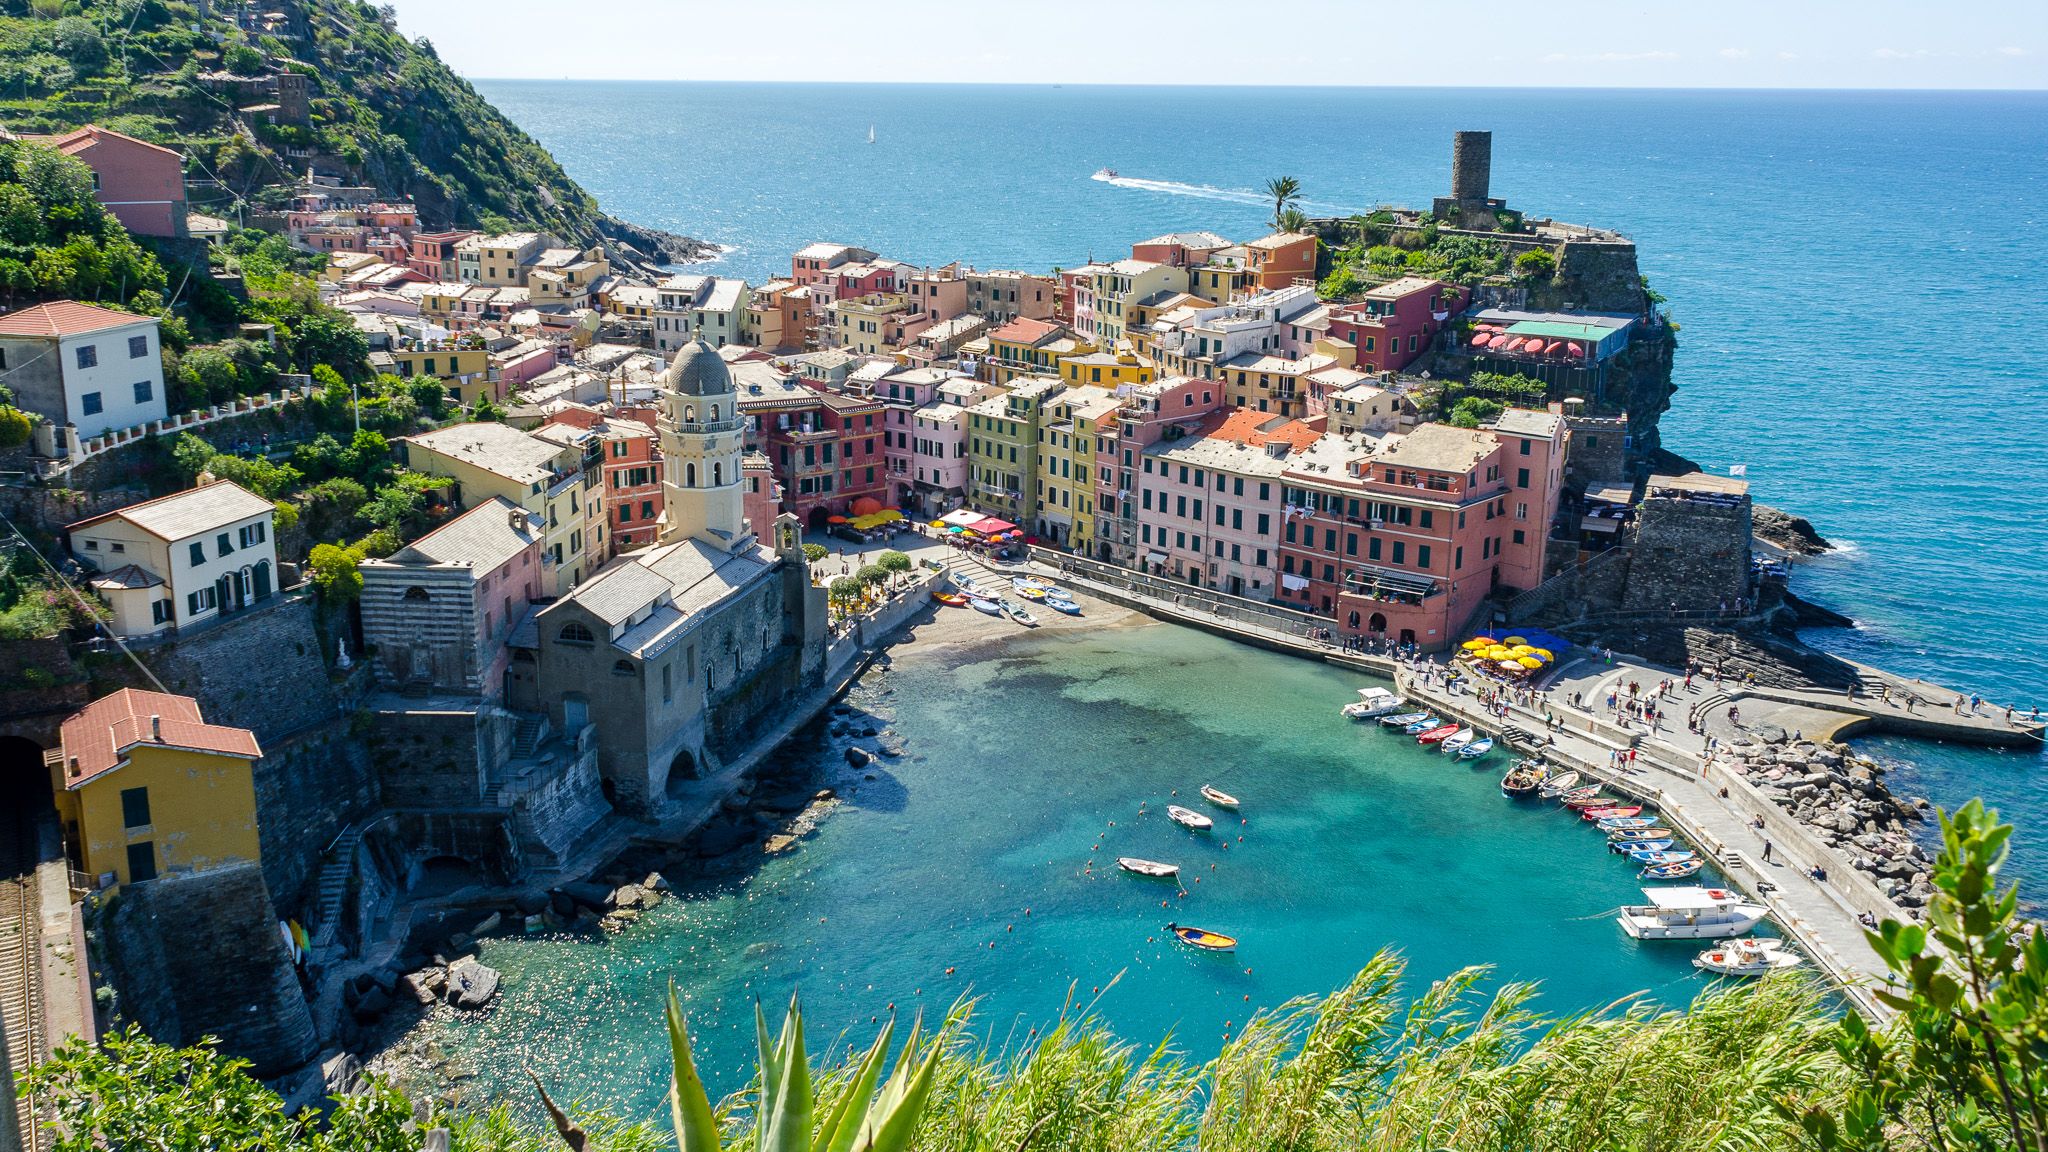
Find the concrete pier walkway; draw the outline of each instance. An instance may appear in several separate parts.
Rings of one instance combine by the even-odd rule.
[[[1907,914],[1840,856],[1751,787],[1747,781],[1702,757],[1703,737],[1694,748],[1609,724],[1593,714],[1547,698],[1534,707],[1509,703],[1502,717],[1468,693],[1447,688],[1440,667],[1425,664],[1402,667],[1395,680],[1402,693],[1424,705],[1493,733],[1510,724],[1538,734],[1545,759],[1656,807],[1665,820],[1744,891],[1771,910],[1773,921],[1809,955],[1866,1017],[1880,1024],[1892,1015],[1869,991],[1885,982],[1883,965],[1867,945],[1859,915],[1906,920]],[[1825,870],[1827,881],[1815,881],[1809,871],[1816,863]],[[1617,752],[1635,750],[1633,763],[1617,758]]]

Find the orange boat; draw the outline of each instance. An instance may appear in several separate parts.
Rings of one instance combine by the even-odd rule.
[[[968,597],[957,593],[943,592],[933,592],[933,599],[944,605],[955,607],[964,607],[968,605],[969,601]]]
[[[1166,928],[1181,942],[1196,948],[1210,951],[1227,952],[1234,951],[1238,941],[1234,937],[1208,930],[1169,923]]]

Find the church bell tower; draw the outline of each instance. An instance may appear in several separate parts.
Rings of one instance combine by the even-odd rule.
[[[745,517],[742,466],[744,432],[730,371],[716,350],[699,338],[680,348],[663,376],[659,430],[665,461],[663,522],[659,539],[663,545],[694,538],[732,553],[753,545],[754,539]]]

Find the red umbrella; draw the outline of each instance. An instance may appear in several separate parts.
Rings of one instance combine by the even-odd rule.
[[[845,524],[849,522],[848,517],[837,515],[828,517],[827,524]]]
[[[1473,336],[1470,343],[1474,347],[1483,347],[1489,342],[1490,336],[1482,330]]]

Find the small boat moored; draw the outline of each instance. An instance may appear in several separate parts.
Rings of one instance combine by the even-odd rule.
[[[1118,867],[1124,871],[1143,876],[1158,878],[1176,878],[1179,871],[1178,865],[1130,857],[1117,857]]]
[[[1460,730],[1442,741],[1440,745],[1440,751],[1450,753],[1458,752],[1478,739],[1480,734],[1475,729],[1467,727]]]
[[[1235,810],[1239,807],[1239,799],[1218,789],[1206,784],[1198,789],[1203,797],[1219,807]]]
[[[1642,865],[1649,866],[1687,862],[1695,858],[1696,854],[1688,849],[1671,850],[1667,849],[1657,850],[1630,850],[1626,852],[1630,859]]]
[[[1643,810],[1641,805],[1622,805],[1599,807],[1589,807],[1578,809],[1582,819],[1588,822],[1597,822],[1609,819],[1638,817]]]
[[[1501,788],[1503,795],[1514,799],[1525,798],[1535,793],[1545,777],[1546,769],[1530,761],[1522,761],[1502,779]]]
[[[1439,726],[1416,734],[1417,744],[1428,745],[1436,744],[1453,736],[1461,730],[1459,725],[1452,723]]]
[[[1596,822],[1598,827],[1608,832],[1633,830],[1653,826],[1656,822],[1655,818],[1639,816],[1621,817],[1604,817]]]
[[[1699,872],[1705,862],[1698,859],[1653,865],[1643,868],[1639,874],[1639,878],[1655,880],[1675,880],[1689,878]]]
[[[1671,829],[1659,826],[1618,828],[1608,831],[1607,837],[1610,843],[1619,843],[1676,838]]]
[[[1379,717],[1378,721],[1381,726],[1392,728],[1405,728],[1409,725],[1428,719],[1430,714],[1425,711],[1398,713]]]
[[[1539,791],[1539,795],[1545,799],[1554,799],[1574,789],[1578,785],[1581,775],[1574,770],[1546,780]]]
[[[1187,808],[1176,805],[1168,805],[1167,812],[1169,819],[1178,824],[1194,830],[1210,830],[1214,822],[1210,817]]]
[[[1800,966],[1804,962],[1802,957],[1784,949],[1778,940],[1759,938],[1747,938],[1732,941],[1701,953],[1693,959],[1694,966],[1706,971],[1729,976],[1759,976]]]
[[[1597,784],[1581,786],[1563,791],[1556,797],[1564,806],[1570,807],[1579,801],[1593,802],[1597,797],[1601,786]]]
[[[1377,719],[1395,713],[1404,702],[1402,698],[1383,688],[1371,687],[1358,690],[1359,700],[1343,705],[1340,711],[1345,717],[1355,720]]]
[[[1425,731],[1433,730],[1443,725],[1443,721],[1432,713],[1402,728],[1405,735],[1417,735]]]
[[[1456,751],[1459,759],[1468,760],[1478,759],[1485,756],[1491,752],[1495,746],[1495,739],[1489,736],[1476,740]]]
[[[1661,853],[1670,848],[1675,841],[1669,838],[1651,840],[1611,841],[1608,846],[1610,851],[1617,854]]]
[[[1169,923],[1166,927],[1180,942],[1206,951],[1233,952],[1237,944],[1237,938],[1228,935],[1203,929]]]

